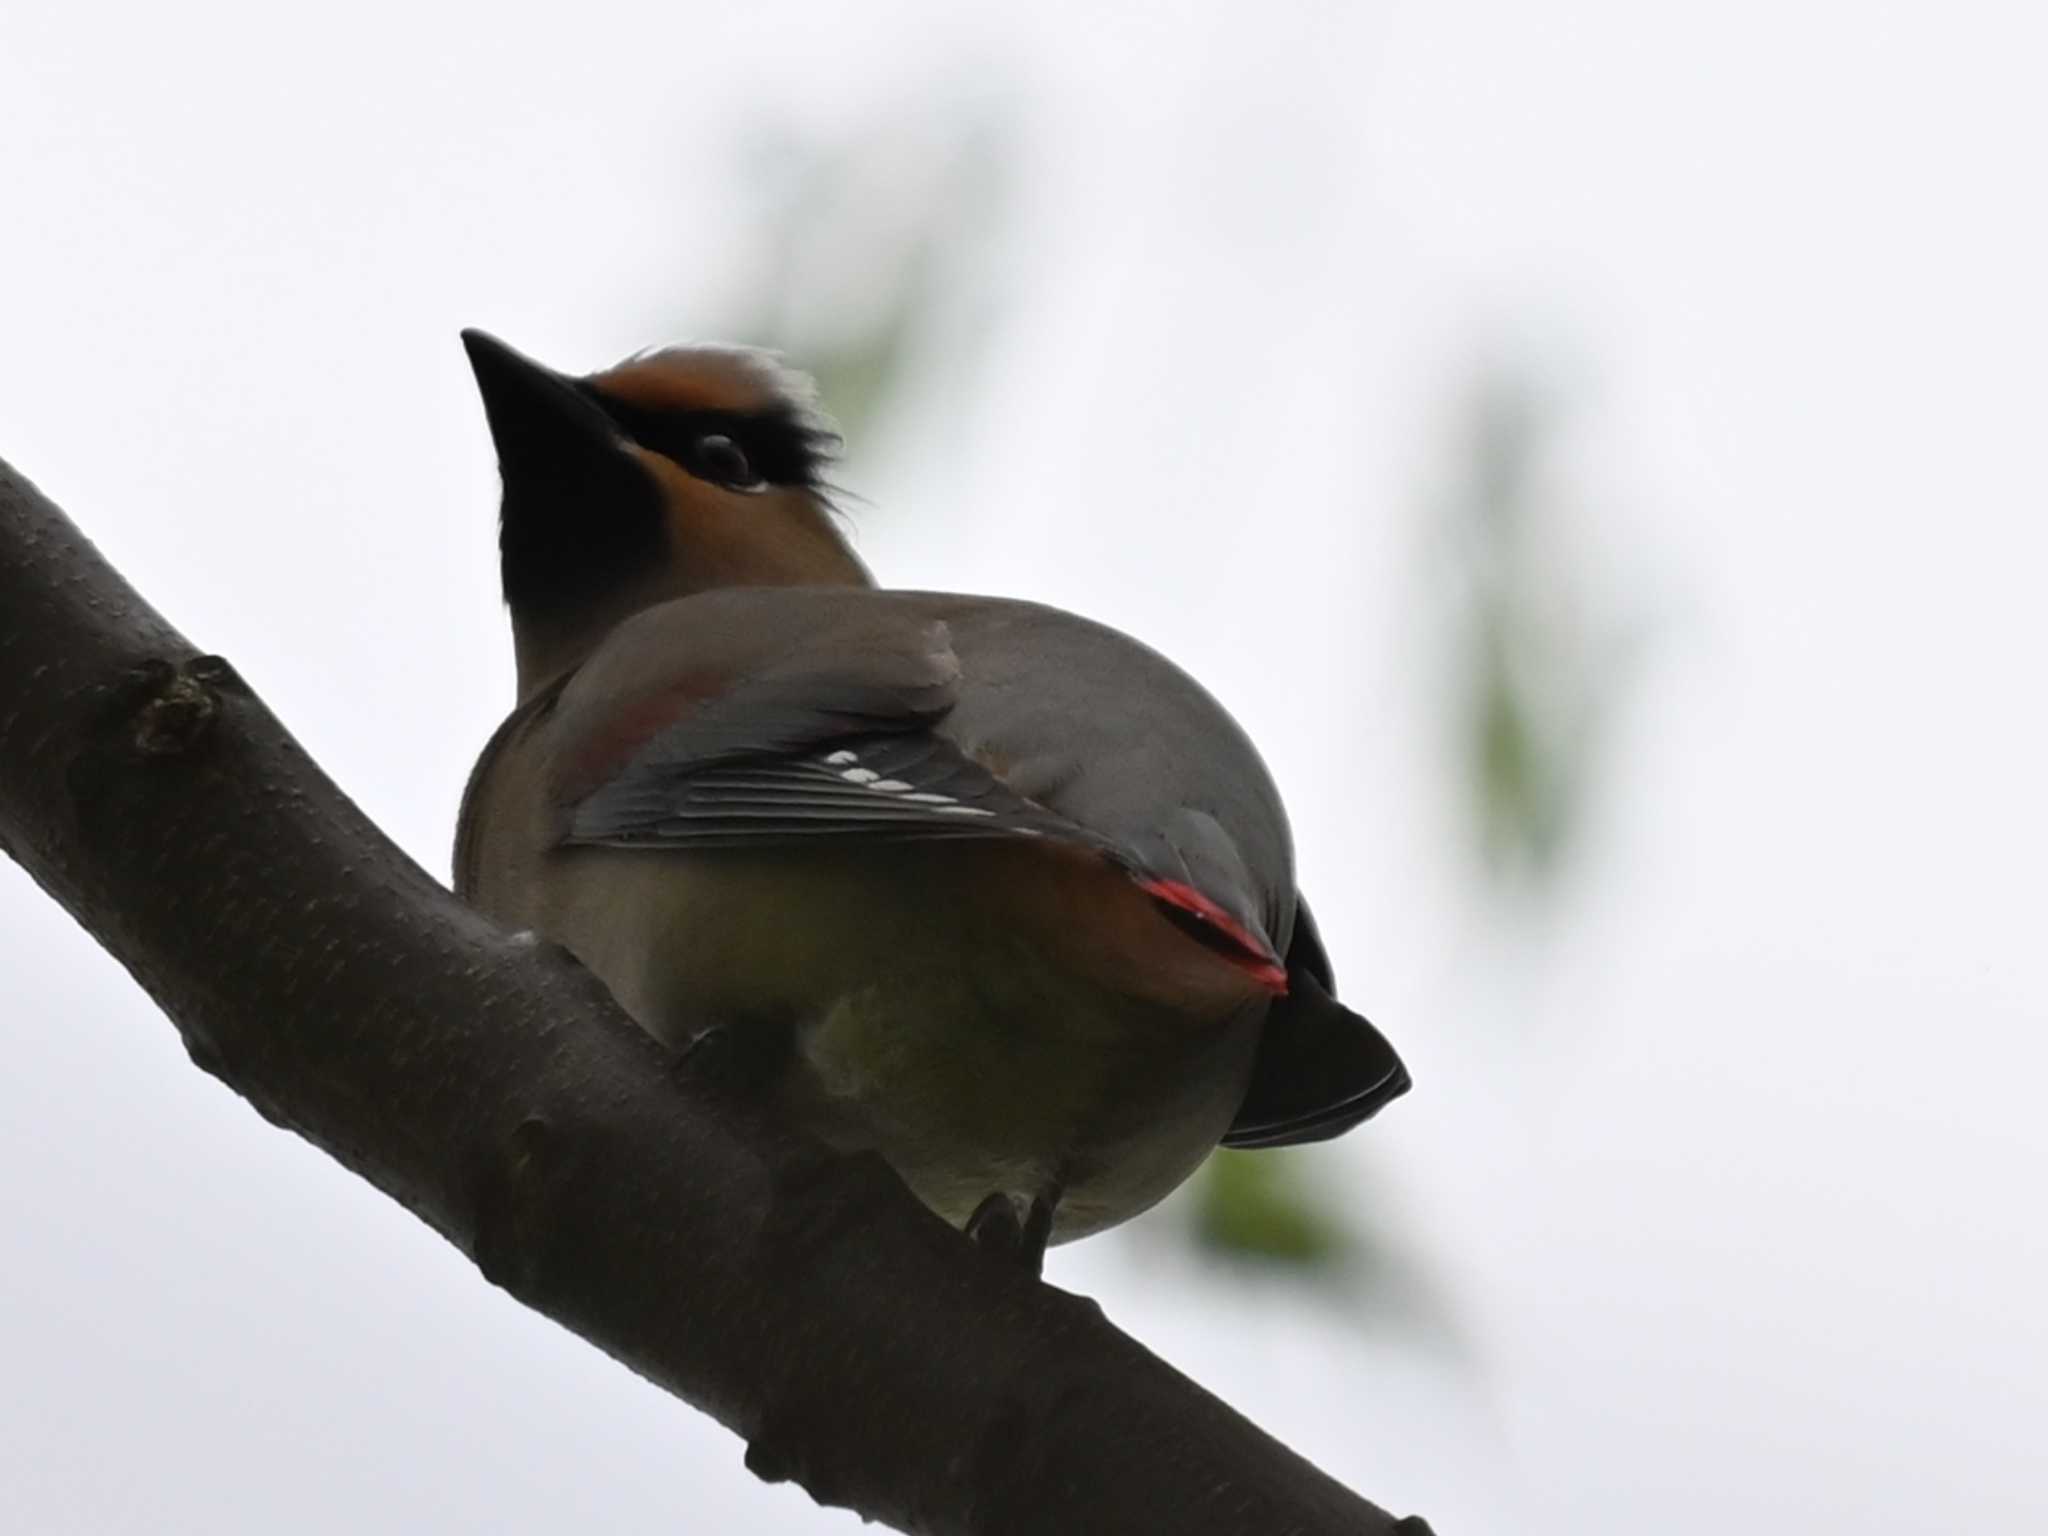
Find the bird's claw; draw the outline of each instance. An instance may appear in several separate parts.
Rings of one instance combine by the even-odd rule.
[[[1044,1253],[1050,1239],[1054,1211],[1052,1202],[1041,1195],[1028,1200],[1001,1191],[989,1195],[978,1205],[966,1224],[965,1233],[976,1245],[1014,1263],[1035,1277],[1042,1271]]]

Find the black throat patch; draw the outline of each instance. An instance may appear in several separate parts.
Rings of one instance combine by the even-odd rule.
[[[573,614],[598,597],[658,565],[665,553],[664,515],[658,488],[646,470],[628,455],[615,449],[602,454],[543,464],[505,467],[500,533],[501,575],[505,599],[518,615],[546,622]]]

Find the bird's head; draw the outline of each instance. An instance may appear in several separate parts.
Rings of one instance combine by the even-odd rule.
[[[513,621],[522,695],[578,661],[622,619],[656,602],[712,588],[769,585],[869,585],[870,577],[838,531],[820,477],[836,439],[814,406],[808,381],[758,351],[718,347],[675,347],[638,354],[611,368],[578,379],[548,369],[479,330],[462,335],[482,396],[503,479],[500,542],[503,592]]]

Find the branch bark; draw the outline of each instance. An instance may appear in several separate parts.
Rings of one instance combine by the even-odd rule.
[[[559,951],[500,932],[454,898],[389,842],[317,768],[222,659],[202,655],[134,592],[52,504],[0,461],[0,845],[128,968],[178,1027],[196,1064],[403,1204],[469,1255],[491,1281],[746,1437],[749,1468],[908,1531],[983,1536],[1169,1531],[1181,1536],[1427,1531],[1355,1496],[1110,1326],[1092,1303],[1029,1279],[979,1253],[921,1207],[879,1161],[836,1158],[759,1114],[705,1067],[675,1060],[620,1012],[599,985]]]

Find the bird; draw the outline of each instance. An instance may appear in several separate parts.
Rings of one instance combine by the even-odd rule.
[[[1104,1230],[1155,1205],[1216,1149],[1296,1145],[1345,1133],[1410,1088],[1405,1064],[1377,1027],[1337,1002],[1331,962],[1295,881],[1291,833],[1276,784],[1244,731],[1206,690],[1162,655],[1109,626],[1024,599],[881,588],[850,547],[826,476],[839,442],[808,380],[763,350],[711,345],[663,346],[583,377],[552,370],[481,330],[462,332],[499,465],[499,572],[513,640],[518,700],[484,747],[462,798],[454,860],[457,893],[498,923],[560,944],[600,979],[639,1025],[680,1054],[711,1047],[768,1106],[839,1152],[877,1152],[926,1206],[977,1242],[1039,1272],[1046,1246]]]

